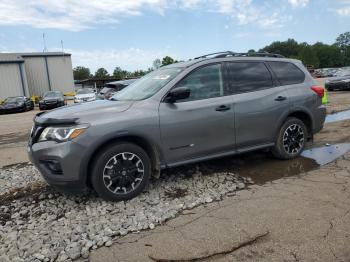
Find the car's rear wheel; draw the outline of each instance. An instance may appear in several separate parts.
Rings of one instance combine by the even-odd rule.
[[[300,155],[304,149],[308,136],[308,132],[304,122],[299,119],[294,117],[289,117],[284,123],[280,129],[277,137],[275,147],[271,150],[274,156],[280,159],[292,159]]]
[[[148,183],[151,173],[151,162],[146,152],[140,147],[131,143],[118,143],[106,148],[100,153],[94,161],[91,180],[93,187],[100,197],[106,200],[118,201],[131,199],[141,193]]]

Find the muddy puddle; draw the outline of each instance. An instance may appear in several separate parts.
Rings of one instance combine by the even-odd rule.
[[[346,120],[350,119],[350,110],[345,110],[347,111],[337,112],[339,113],[330,114],[326,116],[326,119],[325,123],[330,123],[340,121]]]
[[[276,159],[268,152],[262,151],[258,151],[230,157],[220,158],[213,160],[207,161],[197,164],[188,165],[171,169],[171,172],[177,172],[192,173],[188,170],[195,170],[197,169],[204,173],[219,172],[233,172],[243,177],[249,177],[253,180],[254,184],[261,185],[284,177],[297,176],[316,169],[323,165],[333,162],[340,157],[350,151],[350,143],[341,143],[331,145],[306,149],[299,158],[288,160],[280,160]]]
[[[297,176],[301,174],[315,169],[323,165],[333,162],[340,157],[350,151],[350,143],[344,143],[340,144],[336,144],[327,146],[308,149],[303,152],[301,157],[291,160],[286,161],[264,158],[256,159],[247,164],[243,164],[237,168],[240,176],[251,177],[255,184],[261,185],[268,182],[285,177],[293,176]]]

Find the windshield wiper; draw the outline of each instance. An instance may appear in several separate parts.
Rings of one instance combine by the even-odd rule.
[[[108,100],[115,101],[119,101],[115,98],[111,98]]]

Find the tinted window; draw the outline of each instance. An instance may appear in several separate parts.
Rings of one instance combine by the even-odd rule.
[[[305,75],[298,67],[291,63],[287,62],[270,62],[268,63],[274,72],[277,78],[282,85],[286,85],[297,84],[304,82],[305,78]]]
[[[179,82],[175,87],[185,87],[189,88],[191,92],[189,98],[181,101],[190,101],[218,97],[223,95],[223,84],[221,70],[221,64],[215,64],[203,67],[202,67],[192,72]]]
[[[228,94],[250,92],[268,88],[273,87],[271,75],[264,63],[258,62],[232,62],[228,63],[227,74],[228,82],[224,91]]]

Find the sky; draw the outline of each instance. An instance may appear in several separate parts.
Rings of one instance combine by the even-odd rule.
[[[0,0],[0,52],[24,52],[51,51],[62,51],[62,41],[64,52],[71,53],[73,66],[85,66],[90,68],[93,73],[98,67],[105,67],[111,74],[116,66],[129,70],[148,69],[154,60],[168,55],[178,60],[185,60],[208,53],[223,51],[245,52],[251,49],[257,50],[275,41],[282,41],[292,38],[300,42],[314,43],[320,41],[332,45],[338,35],[350,30],[350,0],[181,0],[25,0]],[[42,35],[45,34],[45,42]]]

